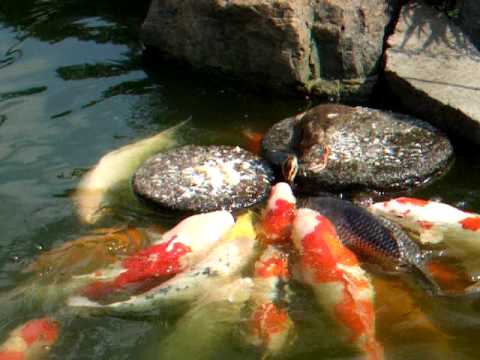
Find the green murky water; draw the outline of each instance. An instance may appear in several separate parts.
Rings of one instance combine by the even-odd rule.
[[[184,135],[186,142],[246,145],[242,132],[266,130],[273,122],[309,107],[307,102],[282,99],[262,94],[251,94],[240,91],[235,85],[149,59],[138,40],[138,30],[148,6],[148,1],[127,2],[63,0],[1,0],[0,7],[0,289],[4,293],[17,286],[24,277],[21,271],[39,253],[90,232],[92,228],[79,223],[70,196],[82,174],[104,154],[129,142],[146,137],[190,117],[190,128]],[[475,337],[480,321],[479,303],[474,300],[433,300],[420,291],[413,291],[413,304],[410,308],[404,298],[406,292],[392,289],[404,286],[396,279],[376,286],[393,301],[379,303],[379,338],[385,345],[388,359],[475,359],[480,349]],[[174,329],[175,319],[156,317],[126,319],[72,315],[64,315],[60,340],[49,355],[54,359],[120,359],[155,358],[155,346]],[[419,192],[421,196],[436,198],[473,211],[480,211],[480,159],[474,151],[467,148],[459,152],[454,168],[440,180]],[[294,316],[302,328],[291,351],[283,355],[293,359],[347,358],[325,339],[336,336],[315,320],[318,316],[309,300],[294,306]],[[27,320],[55,310],[47,308],[9,311],[0,304],[0,338],[4,338],[10,329]],[[169,223],[170,214],[146,215],[119,209],[116,215],[100,225],[159,223]],[[215,358],[259,358],[258,354],[244,350],[238,343],[227,343],[213,353]],[[408,313],[389,320],[388,313],[397,303]],[[414,321],[425,321],[425,331]],[[425,315],[414,316],[416,311]],[[178,358],[182,359],[180,348]]]

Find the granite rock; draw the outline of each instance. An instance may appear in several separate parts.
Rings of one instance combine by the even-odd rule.
[[[362,102],[367,99],[377,78],[385,33],[398,0],[240,0],[153,0],[148,14],[142,28],[142,37],[145,44],[159,49],[166,57],[184,60],[197,68],[219,70],[258,85],[284,92],[301,92]]]
[[[388,41],[385,72],[388,86],[401,104],[407,111],[433,124],[444,131],[449,135],[463,139],[475,144],[480,144],[480,104],[478,100],[480,93],[480,53],[459,28],[451,23],[445,15],[426,5],[414,2],[403,6],[395,31]]]

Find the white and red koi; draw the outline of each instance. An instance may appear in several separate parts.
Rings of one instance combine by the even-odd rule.
[[[37,360],[45,357],[50,349],[57,341],[59,332],[59,326],[53,319],[46,318],[31,320],[14,329],[8,336],[6,340],[0,347],[0,360]]]
[[[287,183],[281,182],[273,186],[268,201],[266,209],[264,210],[259,228],[259,237],[261,241],[267,244],[287,242],[290,239],[291,225],[295,216],[296,200],[293,194],[290,186]]]
[[[24,271],[31,276],[27,280],[8,292],[0,293],[0,303],[3,310],[0,314],[0,320],[11,316],[15,311],[25,311],[30,308],[43,308],[51,310],[60,306],[66,298],[93,281],[81,275],[90,273],[97,269],[119,261],[119,258],[134,254],[151,242],[150,240],[160,236],[160,230],[152,228],[145,229],[124,227],[122,228],[98,229],[90,234],[71,241],[38,256]]]
[[[213,288],[224,282],[229,278],[236,275],[251,261],[255,254],[256,234],[253,224],[252,214],[248,213],[239,217],[236,223],[217,245],[200,261],[175,276],[143,293],[131,296],[127,300],[103,304],[85,295],[81,296],[74,296],[69,299],[68,304],[73,307],[94,308],[98,310],[113,313],[134,313],[151,311],[166,305],[170,305],[174,303],[193,301],[208,290]]]
[[[280,292],[287,296],[285,291],[281,291],[280,287],[286,283],[289,279],[288,259],[285,253],[270,245],[264,251],[259,260],[255,263],[254,284],[251,299],[253,309],[249,324],[250,326],[247,340],[254,345],[262,347],[265,351],[265,354],[279,354],[285,347],[290,339],[293,328],[293,323],[289,316],[286,308],[277,304],[283,301],[287,303],[288,299],[281,299]]]
[[[292,237],[294,244],[300,255],[300,269],[302,281],[312,287],[317,301],[346,333],[350,343],[357,347],[371,360],[383,359],[383,350],[375,337],[375,316],[373,300],[374,296],[374,291],[369,278],[359,264],[355,255],[342,244],[337,235],[334,225],[325,217],[312,210],[303,208],[298,210],[293,224]]]
[[[149,290],[192,265],[205,256],[208,252],[234,224],[234,220],[231,214],[226,211],[217,211],[204,214],[195,215],[187,218],[181,222],[171,230],[164,234],[160,240],[108,268],[98,270],[91,274],[81,276],[90,278],[93,282],[82,289],[81,294],[93,300],[97,300],[121,293],[139,293]]]
[[[389,201],[376,203],[368,208],[373,214],[383,216],[400,225],[422,244],[441,244],[447,249],[448,255],[460,259],[463,265],[474,281],[480,278],[480,215],[463,211],[443,203],[413,198],[400,197]]]

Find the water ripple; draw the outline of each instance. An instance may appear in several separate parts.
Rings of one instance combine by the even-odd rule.
[[[19,59],[22,57],[23,53],[21,49],[17,48],[19,44],[16,44],[8,49],[3,56],[3,58],[0,58],[0,69],[6,68],[8,66],[14,63]]]
[[[40,93],[45,91],[47,90],[47,86],[39,86],[35,87],[32,87],[27,89],[10,92],[0,93],[0,102],[20,97],[27,96]],[[1,120],[0,123],[1,125]]]

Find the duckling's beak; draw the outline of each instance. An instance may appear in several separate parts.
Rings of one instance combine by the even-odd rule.
[[[291,154],[290,153],[282,164],[281,168],[283,177],[288,184],[293,185],[296,176],[299,168],[297,156]]]

